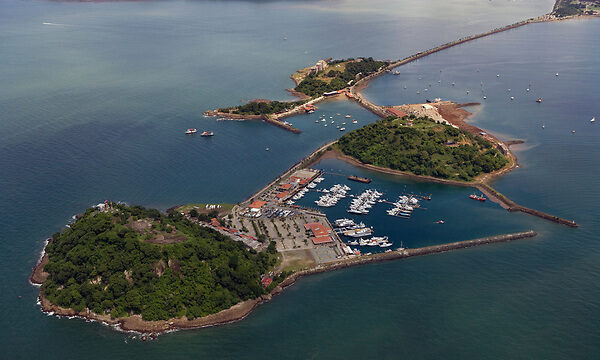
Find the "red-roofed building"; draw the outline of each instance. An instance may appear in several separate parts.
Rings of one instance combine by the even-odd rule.
[[[268,287],[272,282],[272,278],[270,277],[267,277],[263,278],[261,282],[264,287]]]
[[[289,183],[284,183],[284,184],[279,185],[280,189],[287,190],[291,189],[293,185]]]
[[[331,236],[327,235],[325,236],[320,236],[312,237],[311,239],[314,245],[319,245],[333,242]]]
[[[406,113],[396,108],[388,108],[386,111],[388,115],[393,116],[395,116],[401,118],[408,115]]]
[[[290,192],[284,191],[286,192],[282,192],[275,195],[278,199],[282,199],[286,197],[289,193]]]
[[[327,231],[330,229],[323,224],[321,223],[308,223],[304,225],[306,230],[310,230],[316,238],[317,237],[328,236],[329,232]]]
[[[267,203],[266,201],[262,201],[258,200],[253,202],[249,205],[249,208],[259,209]]]

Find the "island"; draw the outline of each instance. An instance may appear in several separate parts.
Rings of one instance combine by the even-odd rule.
[[[249,301],[252,305],[265,296],[285,278],[285,272],[269,277],[268,283],[263,280],[280,260],[274,242],[263,244],[261,251],[256,251],[208,226],[201,226],[200,221],[208,216],[218,216],[218,210],[206,215],[192,209],[193,218],[172,210],[165,214],[153,209],[108,202],[89,209],[64,231],[53,235],[45,248],[45,254],[32,277],[32,282],[40,284],[40,300],[43,309],[59,314],[80,316],[90,319],[115,323],[122,322],[126,329],[155,331],[168,320],[184,319],[190,324],[194,324],[194,320],[216,314],[219,321],[230,321],[237,318],[236,311],[222,312],[236,305]]]
[[[430,118],[411,115],[400,118],[391,116],[344,135],[337,141],[336,148],[343,153],[363,163],[419,175],[452,180],[470,181],[482,174],[500,170],[509,163],[508,159],[488,140],[483,135],[474,135],[468,132],[443,123],[437,122]]]
[[[553,9],[553,14],[558,17],[568,17],[586,15],[592,15],[592,16],[600,14],[600,1],[596,0],[557,0]]]

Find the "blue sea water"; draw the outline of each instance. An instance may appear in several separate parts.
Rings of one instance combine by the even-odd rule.
[[[319,114],[351,114],[362,126],[376,117],[348,101],[322,103],[317,113],[289,119],[304,132],[298,136],[260,122],[219,121],[201,116],[204,110],[259,98],[291,99],[283,89],[293,86],[288,74],[321,58],[364,56],[395,59],[467,35],[549,11],[553,1],[360,1],[180,1],[85,3],[6,0],[0,3],[0,259],[3,272],[1,298],[4,309],[0,342],[5,358],[193,358],[400,358],[555,359],[594,358],[600,347],[599,317],[600,225],[595,214],[600,196],[597,152],[600,132],[588,119],[600,115],[597,86],[600,49],[592,36],[600,30],[600,20],[536,24],[464,44],[400,68],[401,76],[385,76],[371,83],[364,95],[378,104],[412,103],[437,96],[462,102],[479,101],[472,122],[504,139],[522,138],[527,142],[516,151],[521,167],[493,185],[518,203],[576,220],[582,226],[574,230],[521,214],[509,214],[494,204],[468,201],[469,189],[414,182],[364,171],[335,160],[324,160],[318,167],[372,177],[372,186],[394,195],[405,191],[434,195],[410,220],[373,216],[368,219],[377,231],[402,241],[407,246],[420,246],[530,228],[541,234],[529,240],[346,270],[305,278],[241,322],[219,327],[168,334],[146,343],[98,324],[45,316],[35,303],[37,290],[26,281],[47,236],[60,229],[70,216],[106,198],[162,208],[186,202],[239,202],[317,147],[342,134],[333,127],[313,123]],[[182,132],[189,127],[214,130],[215,138],[185,137]],[[341,205],[331,216],[346,216]],[[439,217],[447,220],[445,225],[433,224]]]

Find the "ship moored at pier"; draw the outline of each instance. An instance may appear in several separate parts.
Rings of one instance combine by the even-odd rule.
[[[368,178],[360,177],[352,175],[350,175],[349,177],[348,175],[348,180],[350,180],[365,183],[370,183],[372,180]]]

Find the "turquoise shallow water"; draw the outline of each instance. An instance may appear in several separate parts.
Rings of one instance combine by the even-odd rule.
[[[599,130],[589,124],[591,116],[598,117],[598,45],[591,34],[599,33],[599,20],[534,25],[471,42],[401,68],[402,76],[387,76],[374,81],[364,95],[379,104],[406,103],[425,100],[415,92],[432,82],[431,96],[466,101],[481,101],[481,80],[487,97],[473,121],[504,138],[522,138],[527,141],[517,153],[522,167],[494,183],[498,189],[518,202],[578,221],[582,226],[574,230],[520,214],[509,214],[493,204],[466,201],[467,189],[411,182],[359,170],[329,159],[318,166],[373,177],[373,185],[395,195],[407,191],[433,194],[433,201],[406,223],[374,217],[370,221],[377,230],[415,246],[532,228],[541,234],[535,239],[335,272],[303,279],[241,322],[220,327],[169,334],[147,344],[98,324],[45,316],[34,303],[37,292],[26,280],[47,235],[59,230],[71,215],[107,198],[163,208],[190,201],[240,201],[320,145],[340,135],[334,128],[317,126],[312,115],[289,120],[305,132],[297,136],[259,122],[226,122],[200,117],[203,110],[255,98],[290,98],[282,89],[290,86],[289,73],[322,57],[370,56],[394,59],[469,34],[546,12],[552,1],[485,2],[464,0],[430,2],[297,2],[135,2],[116,3],[0,2],[0,183],[0,264],[4,273],[0,297],[5,308],[0,342],[6,358],[191,358],[399,358],[554,359],[593,358],[600,348],[598,288],[599,261],[597,203]],[[317,114],[352,114],[362,125],[376,118],[350,102],[322,103]],[[182,131],[192,126],[217,132],[213,139],[184,137]],[[440,217],[448,221],[442,227],[431,223]],[[509,101],[508,87],[516,100]]]

